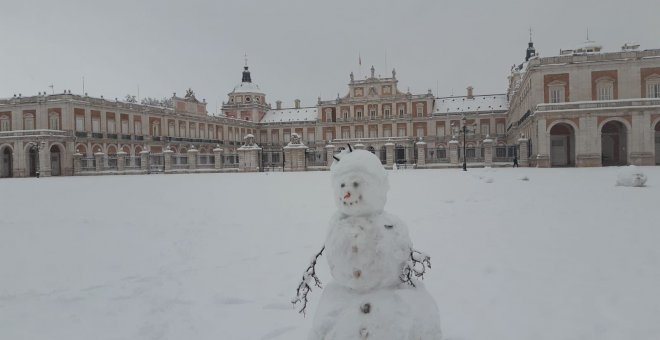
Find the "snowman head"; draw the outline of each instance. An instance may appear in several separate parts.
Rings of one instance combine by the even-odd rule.
[[[367,215],[382,212],[386,202],[386,194],[389,187],[387,174],[380,161],[375,155],[370,152],[363,150],[355,150],[353,151],[345,151],[336,156],[340,161],[335,161],[331,167],[331,176],[335,203],[339,211],[347,215],[354,216]]]

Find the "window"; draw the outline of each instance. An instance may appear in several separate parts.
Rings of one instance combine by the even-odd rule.
[[[344,128],[343,130],[342,128],[342,138],[345,139],[349,139],[350,137],[350,130],[348,128]]]
[[[383,131],[383,137],[391,137],[391,132],[392,134],[391,128],[384,128]]]
[[[286,143],[290,142],[291,137],[291,133],[289,132],[284,132],[283,139],[284,142]]]
[[[614,82],[608,79],[605,79],[597,81],[596,86],[597,100],[610,100],[614,99],[613,96],[613,92]]]
[[[369,131],[369,137],[372,138],[377,138],[378,136],[378,132],[376,128],[370,128]]]
[[[550,103],[561,103],[565,101],[564,92],[564,88],[565,88],[563,84],[556,84],[558,85],[553,85],[549,86],[549,95]]]
[[[129,124],[128,120],[122,120],[121,123],[121,133],[124,134],[128,134],[129,128]]]
[[[405,114],[405,108],[402,106],[400,106],[398,110],[399,116],[399,117],[403,117]]]
[[[215,139],[215,135],[214,130],[213,128],[209,128],[209,139]],[[264,139],[265,141],[265,138]]]
[[[372,119],[376,119],[376,111],[377,113],[376,109],[371,109],[370,112],[370,118]]]
[[[116,123],[114,119],[111,119],[107,121],[107,132],[112,134],[116,133]]]
[[[251,97],[247,96],[245,98],[245,102],[248,103],[251,101]]]
[[[142,135],[142,126],[141,121],[134,121],[134,134],[137,135]]]
[[[436,133],[438,137],[444,137],[445,135],[445,126],[443,125],[441,126],[437,126],[436,129]]]
[[[384,117],[386,118],[390,118],[391,116],[391,110],[389,106],[384,108]]]
[[[93,118],[92,121],[92,132],[95,133],[99,133],[100,131],[100,119],[98,118]]]
[[[174,123],[170,123],[168,127],[168,135],[171,136],[175,136],[175,125]]]
[[[399,137],[403,137],[406,136],[406,128],[404,127],[399,127],[398,130],[398,135]]]
[[[1,116],[0,119],[0,131],[9,131],[11,130],[10,121],[9,117],[5,116]]]
[[[363,116],[363,114],[361,110],[357,110],[359,111],[356,111],[356,119],[358,120],[362,120]]]
[[[196,138],[196,131],[195,126],[191,124],[189,128],[189,134],[190,138]]]
[[[328,122],[332,122],[332,110],[330,109],[326,109],[325,112],[325,121]]]
[[[307,137],[309,142],[314,142],[315,140],[315,132],[308,132],[308,137]]]
[[[660,98],[660,77],[652,77],[647,80],[647,98]]]
[[[425,136],[423,127],[418,127],[416,130],[416,137],[423,137]]]
[[[496,127],[496,131],[498,135],[503,135],[504,133],[504,124],[502,123],[497,123]]]
[[[361,128],[359,129],[356,128],[355,133],[355,137],[358,138],[363,138],[364,136],[363,130]]]
[[[35,120],[33,115],[26,115],[24,118],[24,130],[34,130],[35,128]]]
[[[326,131],[326,141],[330,142],[332,139],[332,132],[330,131]]]
[[[343,111],[342,114],[342,116],[344,120],[348,120],[348,111]]]
[[[160,134],[160,126],[158,122],[154,122],[152,125],[152,136],[159,136]]]
[[[205,132],[204,128],[200,127],[199,134],[199,138],[201,139],[205,139]]]
[[[76,116],[75,119],[75,127],[76,131],[83,131],[85,130],[84,123],[85,121],[84,116]]]
[[[487,124],[482,124],[481,127],[481,135],[486,136],[490,134],[490,126]]]
[[[49,117],[49,125],[51,130],[60,130],[60,124],[59,115],[56,113],[51,113]]]
[[[423,116],[424,112],[424,107],[422,103],[416,105],[416,113],[417,117],[419,117]]]

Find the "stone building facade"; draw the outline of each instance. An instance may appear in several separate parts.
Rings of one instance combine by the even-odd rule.
[[[541,58],[536,55],[533,45],[530,41],[525,63],[512,68],[508,92],[510,107],[507,122],[507,134],[509,142],[524,141],[527,145],[530,164],[541,167],[568,166],[599,166],[632,164],[639,165],[651,165],[660,164],[660,50],[639,50],[638,46],[624,45],[619,52],[602,52],[600,45],[590,42],[575,49],[561,51],[559,56]]]
[[[356,79],[351,72],[345,93],[333,99],[319,99],[314,107],[302,107],[297,99],[292,107],[284,108],[279,100],[274,108],[266,101],[266,94],[253,81],[247,65],[243,70],[241,82],[228,93],[220,116],[208,115],[205,100],[199,101],[190,89],[183,98],[173,94],[171,108],[73,94],[69,90],[59,94],[40,93],[34,96],[15,96],[0,100],[0,177],[57,176],[62,175],[283,170],[288,171],[328,169],[334,154],[349,144],[375,153],[386,167],[442,168],[459,166],[464,161],[470,166],[508,166],[515,156],[522,166],[595,166],[633,164],[645,165],[660,164],[660,50],[643,50],[627,45],[619,52],[603,53],[598,45],[592,43],[572,50],[562,51],[559,56],[539,58],[531,41],[523,64],[512,67],[507,94],[476,95],[470,86],[465,96],[435,97],[431,91],[416,94],[400,90],[395,69],[389,77],[376,77],[374,67],[365,79]]]

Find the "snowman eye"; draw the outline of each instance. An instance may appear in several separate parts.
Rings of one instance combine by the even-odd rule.
[[[344,188],[345,187],[345,183],[342,183],[341,186],[341,188]]]
[[[359,182],[354,182],[353,185],[354,188],[357,188],[359,184],[357,183]]]

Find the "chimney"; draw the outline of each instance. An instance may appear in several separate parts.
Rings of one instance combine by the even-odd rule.
[[[277,110],[281,110],[282,106],[281,108],[282,104],[282,101],[278,100],[276,102],[276,108]]]
[[[300,109],[300,101],[299,99],[295,99],[294,104],[294,106],[296,109]]]
[[[472,99],[474,98],[473,93],[473,88],[472,86],[468,86],[467,89],[467,99]]]

